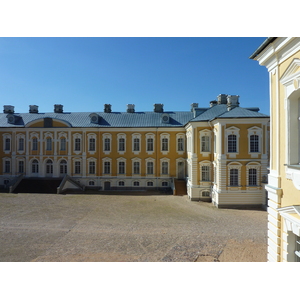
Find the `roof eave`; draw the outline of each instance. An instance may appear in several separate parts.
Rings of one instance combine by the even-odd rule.
[[[278,38],[276,37],[268,37],[255,51],[249,58],[251,59],[255,59],[264,49],[276,39]]]

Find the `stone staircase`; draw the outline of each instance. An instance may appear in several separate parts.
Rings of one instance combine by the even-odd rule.
[[[187,195],[186,181],[184,180],[180,180],[176,179],[174,180],[175,188],[174,195],[178,195],[182,196],[183,195]]]

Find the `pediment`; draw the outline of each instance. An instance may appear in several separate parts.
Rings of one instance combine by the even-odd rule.
[[[287,69],[286,70],[282,76],[280,80],[281,83],[285,85],[298,77],[300,78],[300,59],[294,59]]]

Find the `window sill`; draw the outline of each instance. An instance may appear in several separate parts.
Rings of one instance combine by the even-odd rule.
[[[300,190],[300,165],[285,165],[287,166],[286,175],[287,178],[292,180],[294,185],[297,190]]]

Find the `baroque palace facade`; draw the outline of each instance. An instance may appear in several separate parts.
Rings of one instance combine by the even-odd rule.
[[[270,99],[270,171],[268,183],[266,186],[268,193],[268,261],[273,262],[291,262],[300,261],[300,38],[288,37],[282,37],[280,38],[272,37],[266,39],[262,45],[252,54],[250,58],[258,61],[260,65],[265,66],[269,73]]]
[[[269,117],[258,112],[259,108],[243,108],[239,106],[239,96],[220,94],[216,100],[210,102],[207,108],[199,108],[197,103],[193,103],[190,109],[182,112],[164,111],[163,104],[154,104],[154,110],[150,112],[136,112],[134,104],[128,104],[126,112],[113,112],[110,104],[104,104],[104,112],[63,112],[63,105],[54,105],[54,113],[41,113],[35,105],[29,105],[29,113],[16,113],[13,106],[4,105],[4,112],[0,114],[1,150],[0,167],[2,171],[0,182],[2,188],[9,187],[12,192],[20,181],[27,179],[62,180],[57,191],[62,192],[72,189],[84,190],[93,189],[98,191],[119,190],[133,190],[176,189],[176,182],[185,181],[188,195],[191,200],[211,200],[218,207],[234,205],[264,205],[265,201],[264,183],[267,175],[268,153]]]

